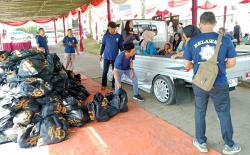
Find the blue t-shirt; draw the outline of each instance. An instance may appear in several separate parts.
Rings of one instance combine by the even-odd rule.
[[[198,69],[199,65],[198,63],[201,62],[205,61],[209,59],[213,56],[217,41],[218,37],[218,34],[214,32],[210,32],[212,33],[203,33],[197,36],[196,36],[189,40],[185,48],[184,55],[184,59],[191,61],[193,61],[194,65],[194,69],[193,70],[195,75]],[[218,65],[219,71],[217,77],[215,81],[215,84],[220,85],[224,85],[228,84],[226,75],[226,71],[225,62],[227,58],[233,58],[237,55],[234,47],[232,42],[229,38],[224,36],[222,39],[222,43],[218,54]]]
[[[111,60],[115,60],[118,54],[120,48],[120,50],[122,50],[123,44],[122,45],[123,41],[122,36],[119,34],[112,34],[108,32],[103,36],[102,43],[102,45],[103,43],[105,47],[104,50],[104,59]]]
[[[157,51],[153,42],[149,41],[147,44],[146,49],[141,48],[143,49],[141,49],[141,54],[144,55],[157,55]]]
[[[126,59],[125,52],[121,52],[117,57],[115,60],[115,64],[114,65],[116,69],[123,70],[129,70],[130,68],[130,62],[134,60],[135,58],[135,56],[127,58]]]
[[[45,36],[37,35],[36,38],[36,43],[40,45],[38,46],[41,47],[45,49],[45,53],[48,53],[49,52],[48,45],[47,37]]]
[[[67,36],[65,37],[64,37],[63,41],[65,48],[65,53],[75,53],[75,47],[78,42],[76,38],[75,37],[71,37]]]

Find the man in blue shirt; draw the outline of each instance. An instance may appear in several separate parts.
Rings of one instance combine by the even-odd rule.
[[[49,52],[47,37],[45,36],[45,32],[43,28],[39,28],[39,32],[37,33],[40,33],[36,36],[37,50],[41,51],[45,53],[45,56],[47,56]]]
[[[78,56],[79,54],[79,52],[77,47],[78,43],[77,39],[73,36],[73,34],[72,29],[68,29],[67,32],[67,36],[64,37],[63,42],[65,48],[64,52],[65,58],[65,68],[73,71],[74,68],[75,54],[76,51]]]
[[[108,26],[108,30],[103,37],[102,41],[102,45],[100,53],[100,60],[102,60],[102,55],[104,59],[103,62],[103,66],[102,85],[102,90],[106,88],[107,86],[107,74],[109,69],[110,63],[112,66],[112,71],[114,68],[114,62],[118,54],[120,48],[121,52],[123,48],[123,40],[121,35],[116,32],[116,27],[117,27],[116,23],[112,22],[109,22]],[[114,90],[115,86],[115,81],[113,76],[112,83],[112,87]]]
[[[132,43],[126,43],[128,44],[124,44],[124,52],[121,52],[116,58],[114,66],[115,66],[114,71],[113,70],[116,86],[116,93],[120,87],[121,89],[121,79],[123,74],[124,74],[133,81],[133,87],[134,95],[133,99],[140,101],[141,101],[145,100],[139,95],[138,86],[138,81],[133,68],[133,62],[135,58],[135,51],[134,44]]]
[[[206,127],[205,119],[208,101],[210,96],[212,98],[218,117],[220,121],[221,129],[222,136],[225,144],[223,150],[223,154],[233,154],[241,151],[240,145],[235,143],[232,138],[233,136],[233,129],[231,120],[230,107],[230,103],[229,90],[228,83],[226,75],[226,68],[230,68],[236,65],[236,52],[231,40],[227,37],[224,36],[222,39],[222,43],[219,51],[218,58],[218,65],[219,71],[212,90],[207,92],[201,89],[197,86],[193,84],[193,89],[195,96],[195,138],[193,141],[194,146],[201,152],[208,152],[207,145],[206,143],[207,139],[205,135]],[[189,40],[185,48],[184,55],[184,64],[186,68],[193,68],[194,76],[195,76],[199,67],[199,63],[206,61],[213,56],[215,47],[217,43],[218,34],[213,31],[216,23],[215,15],[211,12],[204,12],[200,18],[200,29],[202,34],[196,36]]]

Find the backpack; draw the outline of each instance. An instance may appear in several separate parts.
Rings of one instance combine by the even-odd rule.
[[[210,91],[213,87],[213,86],[218,74],[218,70],[217,59],[219,51],[221,45],[221,41],[223,36],[221,35],[220,34],[217,40],[217,43],[214,54],[210,59],[204,62],[201,62],[199,66],[198,70],[193,80],[193,84],[194,84],[200,88],[205,91]]]

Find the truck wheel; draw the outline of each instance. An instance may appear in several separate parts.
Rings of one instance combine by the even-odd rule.
[[[170,78],[169,77],[160,75],[156,77],[153,83],[153,93],[156,99],[160,102],[164,104],[170,104],[175,103],[176,93],[174,84]]]

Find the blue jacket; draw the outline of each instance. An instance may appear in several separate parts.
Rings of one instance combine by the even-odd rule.
[[[108,32],[103,36],[102,43],[102,45],[100,53],[101,56],[104,52],[104,59],[115,61],[116,58],[119,52],[119,48],[122,52],[123,48],[123,40],[121,35],[119,34],[112,34]]]
[[[153,42],[152,43],[151,41],[147,43],[146,49],[141,48],[141,54],[144,55],[157,55],[157,51]]]

